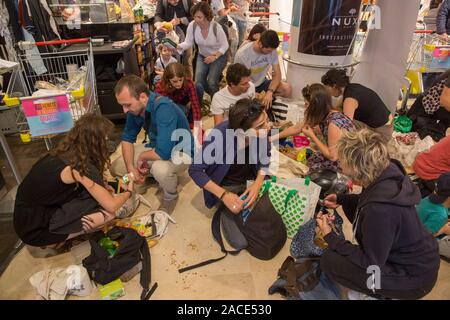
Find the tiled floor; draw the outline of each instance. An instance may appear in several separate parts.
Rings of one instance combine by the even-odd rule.
[[[177,223],[170,225],[168,234],[151,250],[152,264],[152,280],[158,282],[159,286],[152,299],[281,299],[278,295],[272,296],[268,295],[268,288],[276,279],[278,269],[283,261],[289,254],[289,240],[278,255],[270,261],[262,261],[252,257],[245,250],[236,256],[229,256],[220,262],[181,274],[178,273],[178,269],[204,260],[221,256],[220,249],[213,239],[210,230],[213,211],[205,208],[201,191],[189,178],[186,172],[180,176],[180,198],[173,216]],[[9,267],[0,278],[0,299],[40,299],[33,287],[29,284],[28,278],[36,272],[49,268],[67,266],[76,262],[71,253],[45,259],[32,258],[27,249],[23,249],[12,262]],[[442,261],[439,276],[439,280],[434,290],[424,299],[450,299],[450,264]],[[126,294],[122,299],[139,299],[140,292],[139,277],[135,277],[132,281],[125,284]],[[157,189],[153,187],[147,193],[147,197],[155,209],[159,205]],[[99,293],[95,290],[87,299],[99,299]],[[349,236],[350,224],[346,221],[344,226],[345,232]],[[144,213],[148,209],[141,205],[136,214]]]

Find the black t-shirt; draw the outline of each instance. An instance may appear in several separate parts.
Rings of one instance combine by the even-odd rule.
[[[250,164],[249,147],[245,147],[245,164],[238,164],[237,154],[234,161],[234,164],[231,165],[227,174],[220,185],[224,186],[228,186],[245,185],[248,180],[255,180],[256,178],[255,165]]]
[[[40,246],[58,243],[66,240],[67,235],[54,233],[49,231],[50,222],[55,212],[65,204],[78,197],[86,189],[80,184],[65,184],[61,179],[60,175],[62,171],[67,165],[61,158],[47,155],[41,159],[35,164],[19,186],[17,192],[14,213],[14,225],[17,235],[26,243],[35,246]],[[102,174],[93,166],[89,166],[86,176],[98,184],[103,185],[103,179]]]
[[[35,164],[19,186],[17,193],[16,200],[22,204],[27,204],[37,206],[59,206],[71,200],[84,188],[80,183],[78,188],[76,184],[65,184],[61,179],[60,175],[62,171],[67,165],[63,160],[58,157],[47,155],[41,159]],[[103,178],[100,172],[93,166],[89,166],[86,176],[98,184],[103,185]]]
[[[355,83],[350,83],[346,88],[343,95],[345,100],[347,98],[352,98],[358,101],[358,108],[355,110],[354,119],[359,121],[373,128],[377,128],[385,125],[388,121],[391,113],[387,107],[376,92],[362,85]]]

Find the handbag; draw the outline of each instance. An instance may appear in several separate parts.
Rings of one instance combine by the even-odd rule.
[[[293,239],[291,244],[290,251],[291,255],[295,258],[301,258],[318,257],[322,256],[327,246],[320,234],[318,234],[318,228],[317,223],[315,219],[311,219],[300,228],[297,233]],[[332,229],[339,235],[343,237],[343,221],[339,214],[334,210],[335,221],[333,222]],[[327,210],[325,207],[318,205],[316,209],[316,212]]]
[[[268,192],[270,200],[276,210],[281,216],[286,227],[287,235],[290,238],[294,237],[300,227],[312,218],[314,214],[314,210],[319,199],[320,192],[321,188],[316,184],[310,181],[309,176],[305,179],[300,178],[290,179],[277,179],[274,175],[271,180],[266,180],[260,192],[263,193]]]

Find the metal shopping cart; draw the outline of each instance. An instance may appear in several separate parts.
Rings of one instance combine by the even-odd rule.
[[[6,105],[16,110],[16,121],[23,141],[27,142],[34,138],[44,138],[48,150],[52,147],[51,138],[57,134],[67,132],[83,114],[95,112],[99,112],[97,98],[92,44],[89,38],[62,40],[42,42],[22,42],[18,43],[19,49],[18,60],[20,64],[13,73],[4,100]],[[70,45],[75,43],[88,43],[87,49],[71,50]],[[39,52],[38,47],[46,46],[47,53]],[[54,45],[62,45],[62,48],[56,49]]]
[[[408,59],[406,74],[412,83],[411,94],[418,94],[423,93],[426,89],[422,75],[424,74],[441,73],[450,68],[450,42],[439,37],[433,30],[417,30],[415,31]]]

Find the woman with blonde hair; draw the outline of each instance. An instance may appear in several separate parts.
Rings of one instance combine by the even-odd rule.
[[[339,236],[330,228],[328,215],[318,214],[317,222],[328,245],[328,249],[321,258],[321,268],[331,279],[352,290],[351,296],[361,298],[363,294],[381,298],[404,299],[419,299],[429,293],[436,283],[440,261],[437,244],[432,234],[427,231],[419,219],[415,207],[421,199],[419,190],[410,179],[402,166],[398,161],[390,159],[382,136],[369,129],[352,132],[344,132],[337,145],[338,153],[343,173],[351,177],[353,181],[363,187],[362,193],[349,195],[333,194],[325,197],[325,206],[335,209],[340,205],[351,224],[356,245]]]
[[[17,193],[14,212],[14,221],[15,231],[22,241],[31,246],[39,247],[52,245],[55,249],[59,247],[67,240],[82,234],[95,231],[115,217],[115,212],[132,196],[133,186],[133,180],[128,185],[128,191],[115,196],[103,180],[103,172],[110,166],[110,153],[108,149],[108,139],[112,135],[114,127],[113,123],[101,115],[93,114],[86,114],[81,117],[58,145],[35,164],[19,186]]]

